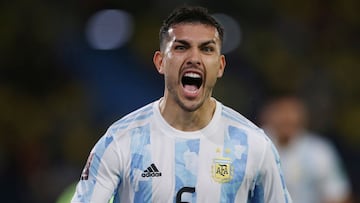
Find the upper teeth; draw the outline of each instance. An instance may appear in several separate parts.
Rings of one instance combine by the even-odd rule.
[[[197,78],[201,78],[201,75],[200,75],[196,73],[188,72],[190,73],[185,73],[184,77],[185,76],[188,77]]]

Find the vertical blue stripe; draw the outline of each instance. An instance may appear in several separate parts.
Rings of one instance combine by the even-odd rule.
[[[130,149],[131,149],[130,177],[131,184],[134,188],[135,193],[134,198],[134,202],[138,202],[151,203],[152,199],[152,182],[150,177],[144,180],[138,180],[136,177],[140,171],[140,173],[147,167],[151,164],[151,152],[149,148],[150,140],[150,129],[149,125],[145,125],[137,128],[132,129],[130,133],[131,137]],[[138,181],[138,183],[135,182]]]
[[[197,182],[197,167],[193,168],[193,164],[197,164],[198,160],[200,141],[199,139],[188,140],[182,139],[177,139],[175,146],[175,172],[176,176],[175,183],[175,194],[177,194],[180,189],[184,187],[195,187]],[[194,193],[184,193],[182,200],[184,202],[196,202],[196,192]],[[177,201],[174,197],[174,203]]]
[[[232,159],[232,179],[228,182],[223,184],[221,190],[221,203],[228,203],[235,202],[235,198],[244,178],[246,169],[248,153],[248,145],[247,134],[243,131],[233,126],[229,126],[228,131],[228,136],[225,136],[223,153],[223,157]]]

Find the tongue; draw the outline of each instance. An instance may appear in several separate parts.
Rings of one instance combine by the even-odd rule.
[[[198,89],[196,85],[184,85],[184,88],[188,91],[196,91]]]

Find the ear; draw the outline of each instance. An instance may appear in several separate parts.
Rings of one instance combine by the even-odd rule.
[[[220,66],[219,68],[217,77],[220,78],[221,78],[224,72],[224,71],[226,64],[226,60],[224,55],[221,55],[220,58]]]
[[[164,71],[162,67],[163,60],[163,56],[162,52],[158,51],[157,50],[154,54],[153,58],[153,62],[157,70],[160,74],[164,74]]]

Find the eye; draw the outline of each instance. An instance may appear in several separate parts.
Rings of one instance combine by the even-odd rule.
[[[177,45],[173,48],[176,50],[177,50],[181,51],[186,49],[187,48],[183,45]]]
[[[214,51],[214,48],[211,46],[205,46],[200,49],[205,52],[209,52],[209,53]]]

